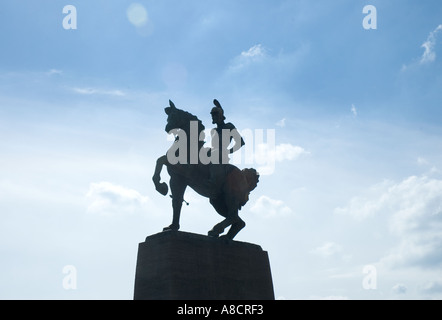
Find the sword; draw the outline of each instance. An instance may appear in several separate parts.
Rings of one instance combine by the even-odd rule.
[[[183,199],[183,201],[188,207],[189,205],[189,203]],[[171,198],[173,199],[173,197],[171,194],[170,197]]]

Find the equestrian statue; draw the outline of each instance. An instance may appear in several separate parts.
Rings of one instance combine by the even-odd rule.
[[[176,138],[168,152],[157,160],[154,174],[152,179],[157,191],[166,197],[170,189],[167,184],[161,181],[161,171],[165,165],[170,176],[169,184],[171,192],[173,215],[172,224],[162,231],[179,231],[180,215],[185,191],[188,186],[200,195],[209,199],[216,212],[225,218],[224,220],[214,226],[207,234],[211,237],[219,237],[230,226],[227,234],[221,237],[231,240],[245,227],[245,223],[239,216],[239,210],[248,202],[250,192],[255,189],[259,181],[259,173],[254,169],[240,169],[230,163],[228,155],[240,149],[245,143],[232,123],[225,123],[224,111],[220,103],[215,98],[211,114],[213,123],[218,126],[211,131],[212,148],[205,147],[205,127],[197,117],[176,107],[173,102],[169,100],[169,106],[164,109],[168,117],[165,132],[174,134]]]

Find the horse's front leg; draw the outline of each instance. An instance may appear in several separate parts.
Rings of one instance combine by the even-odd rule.
[[[172,193],[172,199],[173,217],[172,224],[168,227],[164,228],[163,231],[167,231],[171,230],[174,231],[178,231],[180,227],[180,216],[183,202],[184,198],[184,195],[187,185],[179,178],[172,176],[170,181],[170,185]]]
[[[165,165],[167,161],[167,157],[165,156],[161,156],[163,157],[158,158],[156,162],[156,165],[153,177],[152,178],[153,181],[155,185],[159,184],[161,179],[161,176],[160,176],[162,169],[163,165]]]
[[[167,195],[168,191],[168,188],[166,183],[160,183],[161,179],[161,175],[162,167],[167,164],[167,156],[163,156],[157,159],[155,170],[152,179],[155,185],[157,191],[163,195]]]

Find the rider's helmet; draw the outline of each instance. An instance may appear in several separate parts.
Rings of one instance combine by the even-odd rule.
[[[224,111],[221,105],[218,101],[219,100],[214,99],[213,104],[214,102],[215,107],[213,107],[210,113],[213,114],[220,113],[223,118],[224,121],[226,119],[224,115]]]

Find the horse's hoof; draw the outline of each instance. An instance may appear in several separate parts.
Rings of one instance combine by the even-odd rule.
[[[179,225],[172,225],[174,224],[171,225],[167,227],[163,228],[163,232],[170,231],[178,231],[180,227]]]
[[[157,191],[164,196],[166,196],[168,193],[168,186],[165,182],[161,183],[155,184],[156,188]]]
[[[217,238],[219,237],[219,234],[211,230],[211,231],[208,232],[208,236],[210,237]]]
[[[224,236],[220,236],[219,239],[221,241],[227,244],[228,243],[232,242],[233,240],[234,239],[229,239],[231,238],[227,235],[222,235]]]

